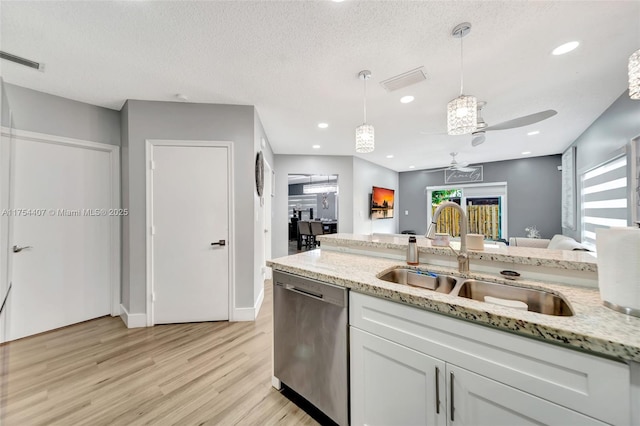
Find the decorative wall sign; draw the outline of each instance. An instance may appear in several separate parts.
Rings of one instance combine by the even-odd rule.
[[[576,194],[575,153],[576,149],[574,145],[565,151],[562,156],[562,227],[572,230],[576,230]]]
[[[255,174],[256,190],[259,197],[262,197],[264,189],[264,160],[262,151],[259,151],[256,156],[255,167]]]
[[[445,183],[448,184],[464,183],[473,182],[483,182],[483,166],[481,165],[479,166],[471,166],[467,167],[474,170],[470,171],[450,170],[445,170]]]

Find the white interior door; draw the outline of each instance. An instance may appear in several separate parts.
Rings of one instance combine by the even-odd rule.
[[[152,261],[153,323],[169,323],[224,320],[229,319],[229,193],[228,148],[216,146],[179,146],[153,145],[151,151],[153,165],[151,190],[152,194]],[[224,244],[211,245],[224,240]]]
[[[11,215],[12,236],[10,245],[19,247],[10,250],[12,290],[8,302],[9,341],[15,339],[109,314],[111,310],[111,278],[112,252],[111,229],[112,187],[111,153],[99,149],[18,138],[13,141],[13,169]],[[89,214],[88,208],[99,214]],[[24,246],[33,247],[20,250]]]

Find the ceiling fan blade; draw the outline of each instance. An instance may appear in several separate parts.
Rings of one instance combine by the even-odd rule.
[[[471,172],[477,169],[474,168],[468,167],[459,167],[455,169],[455,170],[463,172]]]
[[[467,167],[470,164],[467,162],[459,162],[452,168],[460,170],[459,169]]]
[[[557,111],[553,110],[547,110],[510,120],[494,125],[488,127],[484,129],[485,131],[494,130],[504,130],[516,128],[525,126],[539,122],[549,118],[557,114]]]

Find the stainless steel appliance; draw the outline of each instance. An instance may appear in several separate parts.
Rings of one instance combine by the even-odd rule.
[[[273,278],[274,286],[274,375],[284,384],[303,397],[339,425],[349,425],[348,352],[348,289],[274,270]]]

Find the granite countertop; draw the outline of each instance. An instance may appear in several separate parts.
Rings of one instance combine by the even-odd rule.
[[[346,287],[352,290],[403,303],[526,336],[622,360],[640,362],[640,318],[631,317],[603,307],[598,290],[594,289],[526,280],[506,281],[498,276],[471,272],[466,274],[442,267],[419,264],[418,269],[495,282],[503,282],[524,287],[542,288],[563,296],[574,310],[575,315],[568,317],[553,316],[515,309],[435,292],[430,290],[379,280],[376,275],[396,267],[408,267],[404,262],[391,259],[318,249],[268,261],[268,265],[275,270],[291,273]]]
[[[485,243],[485,249],[481,251],[468,250],[469,258],[473,259],[498,262],[503,262],[589,272],[597,272],[597,260],[595,254],[591,252],[564,250],[555,250],[521,247],[502,247]],[[341,233],[323,235],[317,237],[319,241],[336,246],[350,247],[365,249],[396,249],[401,250],[406,249],[408,242],[408,235],[381,234],[363,235]],[[432,241],[421,236],[417,236],[418,253],[453,256],[453,252],[447,247],[438,247],[432,246]],[[456,249],[459,249],[459,241],[452,241],[451,245]]]

